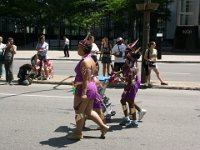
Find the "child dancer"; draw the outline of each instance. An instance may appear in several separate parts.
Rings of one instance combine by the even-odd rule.
[[[126,56],[125,54],[126,59],[125,63],[121,72],[123,75],[123,76],[125,83],[124,90],[122,94],[121,101],[122,108],[125,116],[123,120],[120,124],[120,125],[125,126],[128,128],[131,127],[138,127],[138,123],[136,120],[136,108],[138,111],[139,116],[138,120],[140,121],[146,112],[146,110],[139,108],[135,103],[135,97],[140,85],[140,81],[138,78],[138,66],[137,61],[140,57],[140,53],[135,48],[137,41],[136,42],[129,44],[127,49],[126,52]],[[128,114],[128,112],[127,104],[128,102],[129,112]],[[130,120],[129,115],[131,116],[132,120]]]

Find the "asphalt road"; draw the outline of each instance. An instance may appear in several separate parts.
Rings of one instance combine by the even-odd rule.
[[[199,64],[197,63],[158,63],[158,66],[160,71],[161,77],[164,79],[162,80],[175,81],[188,81],[193,82],[195,81],[200,82],[199,74],[200,74]],[[75,75],[74,70],[75,67],[77,63],[77,61],[69,61],[53,60],[53,62],[55,70],[55,75],[67,75],[65,76]],[[26,63],[30,63],[29,60],[15,60],[14,71],[16,73],[17,73],[20,66]],[[152,80],[157,80],[155,73],[152,73]],[[100,69],[99,73],[101,76],[102,72],[102,66],[100,62]],[[142,68],[140,66],[138,67]],[[140,63],[138,64],[140,65]]]
[[[34,84],[28,87],[16,85],[12,86],[0,84],[0,140],[0,150],[51,150],[55,149],[86,150],[109,150],[107,149],[120,150],[122,149],[127,150],[133,149],[144,150],[200,150],[200,145],[199,141],[200,137],[200,102],[199,91],[170,90],[158,89],[151,89],[139,90],[136,100],[137,104],[148,111],[142,122],[139,123],[139,128],[135,128],[125,129],[118,125],[118,124],[123,116],[119,99],[123,89],[107,89],[106,94],[111,99],[112,107],[117,113],[108,124],[111,126],[105,140],[100,139],[98,138],[100,134],[99,130],[95,130],[96,126],[93,122],[89,121],[86,122],[87,129],[83,132],[84,136],[83,140],[77,142],[67,140],[66,137],[67,133],[74,128],[74,112],[72,107],[73,101],[73,97],[70,86],[64,85],[60,86],[56,89],[53,88],[54,85],[44,85]]]

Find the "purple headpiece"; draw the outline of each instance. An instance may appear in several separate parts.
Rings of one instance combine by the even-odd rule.
[[[132,43],[129,43],[127,47],[128,49],[132,49],[134,46],[135,48],[135,46],[137,43],[139,39],[138,39]]]
[[[85,39],[79,42],[79,43],[83,48],[85,50],[91,50],[92,47],[92,43],[89,41]]]

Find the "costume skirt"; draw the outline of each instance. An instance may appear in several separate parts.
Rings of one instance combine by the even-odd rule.
[[[96,109],[101,109],[102,107],[102,98],[100,94],[98,92],[95,99],[94,98],[93,108]]]
[[[86,94],[89,99],[92,100],[99,99],[99,95],[100,96],[97,89],[96,85],[94,81],[90,81],[92,82],[89,82],[87,86],[87,90]],[[82,94],[82,85],[78,86],[77,86],[75,95],[77,96],[81,96]]]
[[[124,96],[124,100],[128,101],[132,101],[133,100],[134,101],[136,94],[140,86],[140,80],[138,79],[136,79],[132,84]]]

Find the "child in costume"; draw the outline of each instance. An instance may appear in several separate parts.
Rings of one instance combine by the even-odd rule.
[[[140,121],[146,112],[146,110],[142,109],[135,104],[135,97],[138,90],[140,86],[140,81],[138,77],[138,66],[137,61],[140,57],[140,53],[138,51],[140,50],[136,50],[135,46],[138,40],[133,43],[129,44],[127,49],[126,50],[126,55],[125,53],[126,60],[121,72],[118,72],[123,74],[123,76],[125,83],[124,90],[121,97],[121,101],[120,101],[122,106],[123,112],[125,116],[120,125],[125,126],[128,128],[131,127],[138,127],[138,123],[136,119],[136,108],[138,111],[139,116],[138,120]],[[128,103],[129,110],[129,114],[128,112],[127,103]],[[129,117],[129,115],[131,116],[132,120]]]

